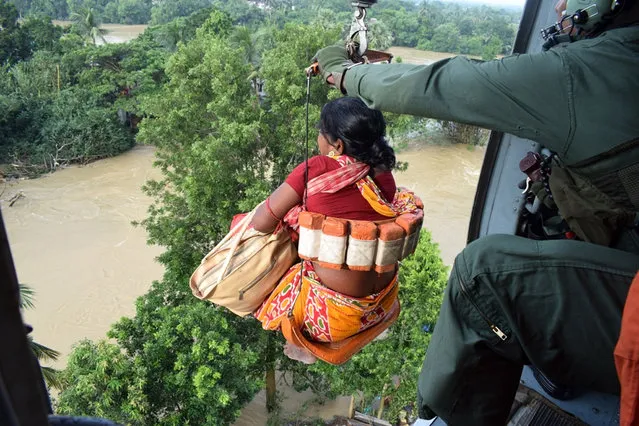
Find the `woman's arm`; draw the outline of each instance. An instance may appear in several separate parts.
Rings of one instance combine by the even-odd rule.
[[[282,220],[289,210],[297,205],[301,202],[301,198],[293,188],[289,184],[285,182],[277,188],[257,210],[252,220],[252,224],[255,229],[261,232],[269,233],[275,230],[280,221]]]

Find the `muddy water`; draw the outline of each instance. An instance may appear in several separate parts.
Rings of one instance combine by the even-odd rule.
[[[99,38],[95,41],[98,46],[106,43],[110,44],[115,43],[124,43],[137,37],[147,29],[148,25],[136,25],[114,24],[103,24],[99,27],[105,31],[104,40]],[[72,21],[56,20],[52,20],[53,24],[65,27],[72,25]]]
[[[457,144],[449,146],[426,146],[417,150],[400,153],[398,159],[409,163],[408,171],[396,173],[397,183],[412,190],[421,197],[425,205],[424,211],[425,217],[424,226],[431,231],[434,241],[438,243],[442,258],[447,265],[451,265],[458,252],[465,246],[469,220],[474,198],[475,191],[485,151],[484,147],[475,147]]]
[[[160,248],[146,245],[146,235],[143,229],[133,227],[130,221],[144,218],[150,199],[143,194],[140,188],[147,179],[158,176],[158,171],[152,168],[153,147],[137,147],[128,153],[81,167],[72,167],[35,180],[14,182],[7,185],[0,203],[20,281],[31,286],[36,292],[36,308],[25,312],[26,321],[33,325],[35,340],[63,352],[57,367],[63,367],[74,342],[86,338],[97,340],[103,338],[110,325],[121,317],[133,315],[135,298],[145,293],[152,281],[161,278],[163,268],[153,259],[162,252]],[[408,171],[396,173],[397,182],[414,190],[425,201],[425,225],[431,230],[434,240],[439,243],[444,261],[450,265],[456,254],[465,244],[469,215],[484,152],[483,148],[470,149],[462,145],[428,146],[399,154],[399,159],[409,163]],[[298,393],[282,384],[284,411],[288,413],[300,412],[330,418],[334,414],[346,415],[349,399],[342,398],[322,406],[306,403],[312,399],[312,393]],[[235,426],[266,425],[265,396],[261,392],[244,410]],[[19,192],[25,194],[11,208],[6,201]]]
[[[134,299],[145,293],[152,281],[161,278],[163,269],[154,259],[162,252],[160,248],[146,245],[145,230],[131,226],[131,221],[143,219],[150,201],[141,191],[141,185],[149,178],[159,173],[151,167],[154,155],[152,147],[137,147],[131,151],[115,158],[107,159],[82,167],[72,167],[37,179],[10,183],[5,190],[1,207],[19,280],[35,290],[35,309],[25,311],[25,318],[34,328],[34,339],[63,353],[56,366],[62,367],[73,343],[83,338],[102,339],[111,324],[122,316],[134,314]],[[25,194],[11,208],[6,201],[19,192]]]

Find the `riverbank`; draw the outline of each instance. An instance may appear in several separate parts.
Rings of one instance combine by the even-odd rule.
[[[107,32],[105,39],[107,43],[124,43],[136,38],[145,31],[148,25],[136,25],[114,24],[101,24],[99,28],[106,30]],[[71,25],[72,21],[52,20],[52,24],[65,27]],[[97,40],[97,44],[104,44],[101,40]]]

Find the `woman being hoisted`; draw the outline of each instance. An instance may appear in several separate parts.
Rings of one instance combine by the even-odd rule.
[[[398,191],[391,171],[396,165],[395,154],[385,138],[386,124],[381,112],[368,108],[360,99],[345,97],[326,103],[321,112],[317,142],[320,154],[297,166],[280,187],[276,189],[258,209],[252,221],[253,227],[259,231],[271,233],[283,219],[287,226],[297,229],[307,182],[325,174],[326,180],[317,179],[312,183],[322,185],[322,190],[306,197],[305,210],[333,218],[348,219],[352,229],[363,221],[388,224],[401,214],[412,213],[419,217],[419,228],[423,215],[421,202],[408,191]],[[316,356],[335,365],[344,362],[393,323],[399,314],[398,287],[397,281],[398,265],[395,260],[388,268],[350,268],[346,265],[331,265],[324,262],[304,260],[289,269],[275,289],[254,314],[266,330],[281,330],[288,341],[285,352],[289,357],[308,363],[315,362]]]

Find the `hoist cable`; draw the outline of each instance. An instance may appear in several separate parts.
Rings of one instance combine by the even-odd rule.
[[[308,172],[309,145],[309,115],[310,93],[310,88],[311,74],[307,72],[306,87],[306,108],[305,139],[305,163],[304,184],[303,209],[306,210],[307,198]]]
[[[305,130],[304,153],[305,160],[304,183],[304,190],[302,202],[302,210],[306,212],[307,202],[308,171],[309,147],[309,116],[310,94],[310,83],[312,75],[311,73],[307,71],[306,76],[306,94],[305,117]],[[301,285],[304,275],[304,260],[300,258],[300,291],[295,297],[288,313],[289,318],[293,316],[293,309],[301,291]]]

